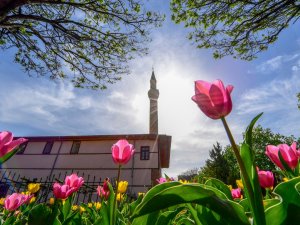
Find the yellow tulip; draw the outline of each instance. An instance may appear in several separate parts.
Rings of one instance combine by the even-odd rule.
[[[95,201],[94,206],[96,209],[97,210],[99,210],[101,207],[101,203],[100,202],[96,202]]]
[[[78,206],[76,205],[74,205],[70,208],[74,211],[76,211],[78,208]]]
[[[144,196],[146,194],[143,192],[138,192],[138,196],[142,196],[140,195]]]
[[[80,206],[79,209],[80,213],[87,211],[86,210],[84,207]]]
[[[128,182],[126,181],[120,181],[118,185],[118,193],[125,193],[127,189],[128,186]]]
[[[183,184],[186,184],[190,182],[186,180],[181,180],[180,178],[179,182]]]
[[[283,180],[285,182],[289,180],[287,177],[284,177]]]
[[[40,188],[40,184],[38,183],[29,183],[27,188],[30,193],[32,194],[38,192]]]
[[[30,203],[32,203],[36,201],[36,197],[33,196],[30,200]]]
[[[0,198],[0,205],[4,205],[5,199],[6,198]]]
[[[117,201],[119,201],[119,202],[123,199],[123,195],[120,193],[118,193],[117,197]]]
[[[244,188],[241,178],[240,180],[236,180],[236,185],[237,183],[238,188],[243,189],[244,189]]]
[[[54,198],[50,198],[49,200],[49,204],[52,205],[54,204],[55,199]]]
[[[88,203],[88,207],[91,208],[93,207],[93,203]]]

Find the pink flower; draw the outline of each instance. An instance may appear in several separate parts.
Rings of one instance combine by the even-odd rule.
[[[24,195],[23,193],[24,199],[24,203],[26,203],[26,204],[31,202],[29,201],[33,198],[31,197],[34,197],[33,193],[32,195],[28,194],[30,195]]]
[[[239,198],[243,197],[242,196],[241,193],[241,189],[239,188],[235,188],[237,189],[232,189],[231,192],[231,194],[234,199]]]
[[[8,195],[5,200],[4,205],[5,209],[11,211],[13,211],[20,207],[23,203],[25,203],[27,199],[25,195],[18,193],[13,193],[12,195]]]
[[[66,185],[61,185],[58,183],[54,183],[53,188],[53,193],[56,198],[61,199],[66,199],[71,195],[73,195],[71,194],[77,190],[74,188],[69,187],[71,186],[64,184]]]
[[[297,150],[297,143],[295,142],[293,142],[291,146],[292,149],[295,150],[298,157],[299,159],[300,157],[300,149]]]
[[[264,188],[272,188],[274,184],[274,176],[272,172],[270,171],[264,171],[260,170],[259,172],[258,170],[258,175],[260,186]]]
[[[108,185],[109,179],[107,179],[104,181],[103,188],[102,186],[98,186],[97,188],[97,192],[98,194],[101,198],[105,198],[107,200],[109,196],[110,192]]]
[[[284,168],[279,158],[278,152],[280,151],[281,154],[283,159],[290,168],[293,169],[297,166],[298,162],[298,157],[296,149],[296,142],[295,142],[290,146],[289,146],[286,144],[280,144],[277,146],[271,145],[267,145],[266,148],[266,154],[270,159],[273,163],[283,170]]]
[[[13,150],[18,146],[23,143],[27,141],[28,140],[24,138],[20,138],[16,140],[13,140],[13,134],[11,132],[7,131],[2,131],[4,132],[0,132],[0,157],[4,156],[5,155]]]
[[[65,181],[65,185],[71,186],[69,187],[71,188],[75,188],[75,191],[78,191],[81,186],[83,185],[84,181],[85,180],[81,177],[78,177],[77,174],[73,174],[69,176],[66,176]]]
[[[233,89],[233,85],[228,85],[225,89],[223,82],[220,80],[216,80],[212,83],[207,82],[205,81],[199,80],[195,82],[195,94],[192,99],[198,106],[203,113],[207,116],[213,119],[219,119],[226,116],[231,112],[232,108],[232,101],[230,95]]]
[[[120,140],[112,146],[112,156],[114,163],[121,165],[128,163],[134,153],[134,149],[133,145],[129,144],[127,140],[123,139],[121,140]]]
[[[159,183],[159,184],[167,182],[167,179],[162,177],[158,179],[155,180]]]

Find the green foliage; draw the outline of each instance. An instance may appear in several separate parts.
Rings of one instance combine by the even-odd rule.
[[[255,162],[258,167],[262,170],[269,170],[273,171],[277,169],[276,168],[275,166],[269,159],[265,154],[267,144],[268,145],[274,145],[276,146],[280,144],[285,143],[289,145],[291,145],[293,141],[296,141],[300,142],[300,138],[297,139],[297,138],[292,135],[290,136],[285,136],[278,133],[276,134],[272,132],[269,128],[265,128],[265,129],[260,126],[258,126],[254,128],[252,137],[253,141],[253,149],[255,152]]]
[[[200,169],[199,176],[200,178],[207,177],[205,178],[213,177],[223,181],[224,183],[229,184],[235,186],[236,184],[235,180],[240,179],[240,171],[235,157],[231,146],[226,146],[222,151],[222,147],[217,143],[211,151],[210,149],[210,159],[206,161],[206,165]],[[300,138],[296,139],[293,135],[289,136],[285,136],[278,133],[274,133],[268,128],[263,128],[260,124],[259,126],[254,127],[252,133],[251,141],[252,145],[252,149],[254,152],[254,158],[256,166],[261,170],[276,171],[276,167],[266,155],[265,153],[267,144],[274,145],[276,146],[282,143],[287,143],[285,144],[291,145],[294,140],[300,143]],[[224,179],[224,173],[226,177]]]
[[[249,178],[250,184],[250,188],[244,188],[244,191],[248,200],[249,205],[251,209],[253,219],[255,224],[262,224],[260,225],[266,224],[264,212],[262,194],[260,184],[258,178],[257,170],[255,162],[255,153],[253,149],[253,128],[258,119],[262,116],[262,112],[252,120],[247,128],[244,136],[244,140],[240,148],[240,154],[244,165],[246,169],[246,172]],[[242,175],[243,182],[246,187],[246,177]]]
[[[226,151],[223,150],[221,145],[217,142],[216,145],[213,145],[213,149],[210,150],[209,153],[210,158],[205,162],[205,166],[200,169],[199,174],[199,179],[201,179],[205,180],[212,177],[216,178],[224,182],[225,183],[230,184],[233,182],[235,182],[235,178],[238,178],[239,176],[231,178],[237,168],[237,164],[235,160],[234,166],[235,165],[233,168],[229,167],[233,164],[229,164],[228,157],[227,159]],[[231,157],[235,157],[232,154]]]
[[[213,54],[215,58],[220,58],[227,55],[232,55],[236,58],[250,60],[256,57],[256,54],[267,49],[269,45],[275,42],[282,30],[288,27],[289,23],[295,23],[300,15],[299,5],[292,1],[285,0],[281,1],[273,1],[269,0],[259,1],[244,1],[240,0],[236,1],[208,0],[197,1],[185,0],[171,0],[172,20],[176,23],[184,23],[185,27],[189,28],[190,32],[188,38],[194,42],[200,48],[211,48],[215,49]]]
[[[228,199],[227,199],[226,195],[219,190],[213,187],[195,183],[191,184],[182,184],[178,182],[172,182],[168,183],[164,183],[156,186],[149,191],[145,196],[142,202],[138,206],[132,216],[135,218],[136,217],[142,216],[162,210],[166,209],[172,206],[176,206],[180,207],[183,203],[195,203],[205,208],[208,213],[200,216],[199,220],[206,221],[206,216],[210,217],[213,215],[218,215],[218,219],[222,219],[223,224],[249,224],[247,217],[246,217],[242,207],[236,203]]]
[[[300,188],[300,178],[298,177],[285,182],[281,183],[275,188],[273,193],[281,197],[270,202],[267,206],[265,211],[267,223],[269,225],[283,225],[281,224],[295,225],[299,223],[300,217],[299,210],[300,212],[300,196],[299,192]]]
[[[51,0],[46,3],[41,0],[35,1],[8,0],[0,2],[0,48],[4,50],[12,47],[16,47],[15,61],[23,66],[24,70],[29,74],[46,75],[52,79],[67,78],[73,82],[74,86],[79,88],[106,89],[107,85],[120,80],[122,75],[129,73],[127,62],[137,55],[143,54],[147,52],[145,43],[149,41],[149,30],[160,25],[164,17],[158,13],[147,11],[145,5],[137,0],[128,0],[124,1],[114,0],[88,1],[83,0],[71,1],[61,1]]]

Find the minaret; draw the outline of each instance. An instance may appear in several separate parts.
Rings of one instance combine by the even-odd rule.
[[[152,134],[158,134],[158,117],[157,102],[159,95],[159,91],[156,87],[156,80],[154,72],[154,70],[152,70],[152,73],[150,81],[150,89],[148,92],[148,96],[150,100],[150,114],[149,129],[149,133]]]

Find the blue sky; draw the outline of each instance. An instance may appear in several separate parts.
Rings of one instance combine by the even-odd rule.
[[[158,100],[159,118],[159,134],[172,135],[172,148],[170,168],[164,171],[170,176],[174,176],[189,169],[203,166],[205,161],[208,157],[208,152],[218,140],[224,147],[228,143],[221,121],[208,119],[197,107],[195,103],[191,101],[191,97],[194,93],[194,80],[201,80],[212,81],[216,79],[222,79],[225,84],[232,84],[234,88],[232,95],[234,107],[232,112],[227,118],[238,143],[242,139],[242,134],[250,120],[260,112],[265,112],[259,122],[262,126],[280,134],[300,136],[300,112],[297,108],[296,92],[300,92],[300,36],[295,24],[280,34],[279,40],[266,51],[258,55],[258,59],[248,62],[233,59],[229,57],[218,60],[213,59],[211,50],[196,49],[194,45],[186,39],[187,31],[182,25],[175,25],[170,21],[167,2],[154,0],[150,6],[167,14],[166,20],[162,27],[152,31],[151,35],[153,40],[149,45],[149,55],[138,58],[130,62],[131,74],[123,77],[122,81],[110,86],[107,91],[97,91],[76,89],[67,81],[56,80],[52,81],[45,77],[28,77],[19,65],[13,62],[13,50],[0,52],[0,118],[1,130],[11,130],[16,136],[47,135],[87,135],[148,133],[149,101],[147,95],[152,68],[154,67],[160,96]]]

